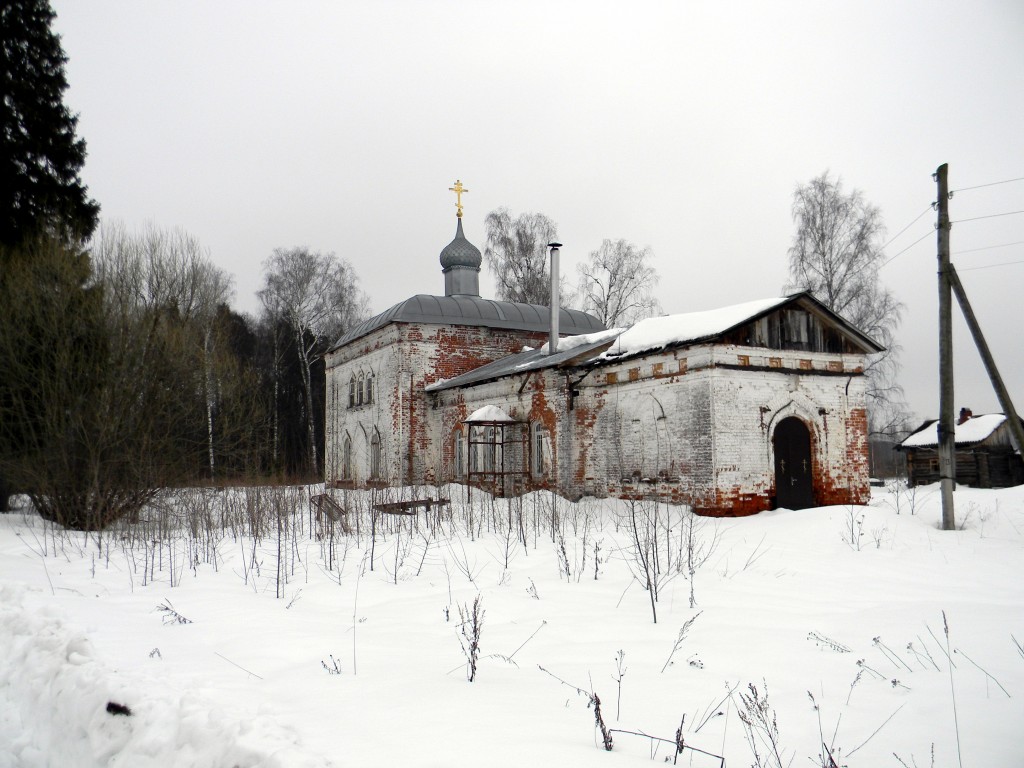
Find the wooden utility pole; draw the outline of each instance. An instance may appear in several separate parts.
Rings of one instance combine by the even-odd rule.
[[[999,373],[995,362],[955,268],[950,264],[948,273],[952,290],[957,299],[990,379],[1003,412],[1007,419],[1014,448],[1018,451],[1024,450],[1024,428],[1016,412],[1009,394]]]
[[[950,226],[948,210],[949,197],[947,176],[948,164],[942,164],[933,176],[937,183],[937,243],[939,298],[939,346],[940,412],[938,426],[938,450],[943,530],[955,530],[953,493],[955,474],[954,396],[952,333],[952,305],[950,271]]]

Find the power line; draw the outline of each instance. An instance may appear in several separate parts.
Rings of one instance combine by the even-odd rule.
[[[879,266],[879,269],[883,268],[902,254],[932,234],[932,231],[926,233],[909,245],[888,259]]]
[[[1020,177],[1018,178],[1010,179],[1002,181],[994,182],[953,190],[953,193],[972,190],[1009,183],[1020,181],[1024,181],[1024,177]]]
[[[881,250],[883,250],[898,238],[923,216],[932,210],[934,204],[929,204],[923,211],[908,224],[904,227],[886,243],[882,246]]]
[[[958,220],[950,222],[951,224],[967,222],[983,219],[986,219],[1019,214],[1024,214],[1024,210],[1017,210],[1019,211],[1004,212],[1004,213],[973,217]]]
[[[969,249],[956,251],[953,255],[958,255],[1001,248],[1024,244],[1024,241],[1016,241],[1016,242]]]
[[[880,249],[884,250],[931,210],[935,209],[936,203],[931,203],[918,215],[887,242]],[[951,191],[950,195],[956,192],[961,192],[1020,181],[1024,181],[1024,176],[1001,181],[967,187]],[[950,224],[974,221],[983,219],[1022,214],[1024,211],[1013,211],[1003,213],[967,218],[949,222]],[[932,232],[928,232],[889,258],[878,267],[883,268],[911,248],[929,236]],[[1018,242],[959,251],[956,254],[968,253],[1022,244],[1023,240]],[[1020,262],[1009,262],[1005,264],[1015,264]],[[978,269],[987,267],[976,267],[970,269]]]
[[[1000,267],[1020,264],[1024,264],[1024,260],[1017,260],[1019,261],[1005,262],[996,264],[957,269],[961,272],[993,268]]]

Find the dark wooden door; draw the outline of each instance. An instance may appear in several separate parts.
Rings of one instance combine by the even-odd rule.
[[[777,508],[800,509],[814,506],[813,479],[811,460],[810,435],[808,429],[799,418],[789,417],[782,420],[776,428],[773,439],[773,445],[775,460],[776,504]]]

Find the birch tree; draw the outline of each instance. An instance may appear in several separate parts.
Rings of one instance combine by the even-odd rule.
[[[490,212],[485,218],[486,238],[483,255],[494,275],[497,297],[504,301],[545,305],[550,304],[550,277],[548,271],[548,244],[557,239],[557,225],[548,217],[539,213],[524,213],[514,218],[507,208],[502,207]]]
[[[588,261],[577,265],[579,276],[579,296],[582,309],[598,317],[605,327],[627,326],[660,312],[660,306],[652,291],[660,278],[651,264],[653,254],[649,248],[641,248],[623,239],[615,240],[604,239],[599,249],[591,252]]]
[[[323,409],[314,408],[313,365],[320,360],[330,344],[343,332],[365,318],[368,313],[369,299],[359,287],[357,275],[349,262],[330,253],[314,252],[304,246],[290,249],[276,249],[264,264],[265,286],[258,294],[266,314],[272,318],[286,323],[292,336],[302,376],[304,404],[304,418],[309,448],[308,470],[313,476],[320,471],[320,458],[318,447],[317,420]]]
[[[866,201],[859,190],[845,192],[840,178],[832,178],[827,171],[795,190],[792,213],[797,229],[789,255],[789,281],[784,288],[787,292],[806,291],[885,347],[885,351],[872,357],[867,368],[869,415],[872,433],[891,433],[900,429],[906,418],[902,387],[897,383],[899,347],[896,336],[904,306],[880,281],[878,272],[885,258],[881,245],[885,230],[880,210]]]

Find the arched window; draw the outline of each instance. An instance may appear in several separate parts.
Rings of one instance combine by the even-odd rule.
[[[350,437],[346,434],[343,445],[342,472],[342,478],[348,480],[352,479],[352,442]]]
[[[357,385],[356,390],[357,405],[362,405],[364,401],[364,377],[362,373],[360,373]]]
[[[381,479],[381,445],[379,432],[375,429],[372,435],[370,445],[370,479]]]
[[[368,404],[373,402],[373,382],[374,378],[372,373],[368,373],[365,378],[364,383],[364,402]]]
[[[486,429],[483,448],[483,471],[490,473],[496,471],[497,461],[497,429],[493,426],[488,426]]]
[[[479,426],[474,425],[470,426],[469,437],[468,451],[469,471],[474,473],[481,471],[482,445],[481,445],[484,435],[484,428]]]
[[[348,407],[352,408],[356,406],[356,388],[357,384],[354,373],[350,379],[349,386]]]
[[[532,471],[533,475],[539,477],[544,475],[544,447],[546,432],[542,425],[538,423],[533,425],[533,430]]]
[[[455,478],[462,478],[465,471],[465,454],[463,434],[461,430],[456,430],[453,437],[453,474]]]

